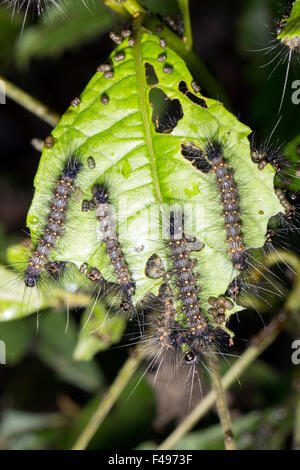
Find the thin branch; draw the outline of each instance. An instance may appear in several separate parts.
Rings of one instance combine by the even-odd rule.
[[[53,127],[57,124],[60,119],[60,116],[51,110],[41,102],[30,95],[23,91],[0,75],[0,82],[3,82],[5,86],[5,92],[7,96],[32,113]]]
[[[182,12],[184,23],[184,33],[183,40],[187,47],[191,50],[193,46],[193,40],[192,33],[190,16],[189,7],[189,0],[178,0],[179,6]]]
[[[208,360],[211,380],[214,392],[215,392],[217,408],[224,436],[224,441],[226,450],[237,450],[232,430],[232,425],[231,418],[227,402],[226,394],[223,388],[219,370],[219,364],[218,359],[215,355],[210,355]]]
[[[125,8],[122,3],[121,3],[117,0],[102,0],[102,4],[103,3],[109,8],[118,14],[127,18],[131,18],[129,17],[131,16]]]
[[[114,405],[127,384],[137,369],[140,363],[142,357],[138,354],[133,354],[125,363],[119,372],[115,380],[104,399],[100,403],[98,408],[93,415],[91,419],[87,424],[78,438],[73,447],[73,450],[84,450],[86,448],[107,415]]]
[[[256,336],[254,337],[253,342],[242,355],[222,378],[222,386],[226,391],[238,377],[240,377],[253,362],[276,338],[285,325],[289,317],[286,313],[282,312],[275,317],[271,323]],[[168,437],[158,448],[158,450],[168,450],[173,448],[179,440],[195,426],[199,421],[210,409],[213,405],[216,399],[215,391],[211,390],[204,398],[182,422]]]

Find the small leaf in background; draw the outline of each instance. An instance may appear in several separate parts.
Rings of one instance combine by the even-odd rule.
[[[152,387],[150,387],[145,378],[140,381],[143,372],[141,369],[130,381],[120,396],[118,401],[106,420],[102,424],[96,433],[89,446],[90,449],[127,449],[134,448],[137,444],[148,432],[155,414],[155,396]],[[98,395],[89,402],[76,419],[69,433],[67,433],[63,448],[71,448],[74,443],[99,406],[101,399]]]
[[[21,23],[20,19],[15,18],[12,22],[11,10],[1,9],[0,7],[0,42],[1,46],[0,49],[0,53],[1,73],[3,73],[8,67],[12,65],[13,52],[15,41],[20,33]]]
[[[35,337],[36,331],[36,322],[34,318],[23,320],[4,322],[0,323],[0,340],[4,341],[6,346],[6,364],[9,366],[13,366],[20,362],[26,354],[30,348],[32,342]]]
[[[66,312],[46,312],[40,319],[38,334],[37,354],[48,366],[55,370],[61,380],[72,384],[88,392],[93,392],[97,391],[101,388],[103,381],[102,373],[95,361],[85,362],[81,362],[73,360],[73,353],[77,340],[77,329],[74,321],[70,317],[68,326],[66,331]]]
[[[10,450],[43,449],[49,447],[50,444],[58,438],[61,429],[68,424],[68,420],[58,413],[33,413],[10,409],[8,409],[2,413],[0,425],[0,448]]]
[[[45,18],[41,17],[38,23],[26,27],[16,46],[16,57],[17,63],[21,66],[26,66],[31,59],[38,58],[53,57],[63,53],[66,50],[77,48],[99,36],[109,29],[112,23],[110,11],[106,8],[100,2],[89,4],[89,8],[86,8],[81,0],[69,0],[64,4],[63,13],[56,7],[49,8]]]
[[[177,0],[163,0],[165,1],[157,0],[142,0],[141,3],[144,7],[148,9],[155,14],[159,14],[165,16],[167,15],[171,17],[175,15],[179,12],[179,8]]]
[[[74,359],[78,361],[82,360],[87,361],[93,358],[93,357],[97,352],[105,350],[115,343],[118,343],[126,326],[126,321],[123,315],[109,315],[109,307],[105,304],[98,302],[95,306],[87,308],[81,319],[81,329],[74,353]],[[93,310],[91,316],[91,308]]]
[[[233,431],[238,449],[249,450],[269,450],[284,449],[284,445],[287,438],[292,429],[293,419],[291,412],[286,407],[272,407],[259,411],[255,411],[234,419],[233,426]],[[173,448],[173,451],[178,450],[215,450],[224,449],[223,431],[220,425],[214,425],[200,431],[196,431],[188,434],[178,441]],[[139,445],[137,449],[141,450],[152,449],[156,448],[155,443],[148,441]]]

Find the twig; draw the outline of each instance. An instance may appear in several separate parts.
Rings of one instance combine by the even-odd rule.
[[[100,403],[98,408],[78,438],[73,447],[73,450],[84,450],[88,445],[90,441],[93,437],[101,424],[119,397],[121,393],[137,369],[142,357],[138,354],[133,354],[125,363],[119,372],[115,380],[104,399]]]
[[[44,121],[53,127],[57,124],[61,117],[46,106],[38,100],[34,98],[30,95],[23,91],[0,75],[0,79],[5,85],[5,92],[7,96]]]
[[[193,46],[193,41],[191,25],[189,7],[189,0],[178,0],[179,6],[182,12],[184,23],[184,33],[183,40],[187,47],[191,50]]]
[[[237,450],[232,430],[232,424],[229,410],[228,406],[225,392],[223,388],[222,383],[220,376],[219,369],[219,365],[217,357],[212,354],[209,357],[208,361],[210,373],[211,380],[213,388],[216,398],[216,402],[221,425],[223,429],[225,448],[228,450]]]
[[[260,354],[273,342],[285,325],[288,319],[288,315],[282,312],[275,317],[270,324],[257,335],[253,340],[253,344],[248,347],[248,348],[224,376],[222,379],[222,385],[225,391],[235,381],[237,377],[241,376],[245,371]],[[172,449],[179,440],[194,427],[205,414],[210,410],[216,399],[215,391],[211,390],[186,418],[168,437],[158,448],[160,450],[167,450]]]

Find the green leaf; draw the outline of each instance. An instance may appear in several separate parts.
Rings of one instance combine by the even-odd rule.
[[[16,58],[20,66],[25,66],[33,58],[41,58],[60,55],[66,50],[73,49],[81,46],[109,29],[111,25],[111,12],[98,2],[89,8],[86,8],[81,0],[69,0],[64,4],[63,13],[58,7],[54,6],[49,10],[45,18],[41,18],[37,24],[26,27],[16,46]]]
[[[181,58],[170,49],[161,47],[159,37],[144,30],[137,32],[136,47],[129,47],[127,38],[111,55],[110,60],[113,64],[114,77],[108,80],[98,71],[81,94],[81,102],[77,108],[70,107],[52,133],[56,143],[52,149],[44,149],[35,181],[35,195],[27,219],[34,245],[42,234],[49,207],[45,202],[50,200],[55,182],[62,170],[68,155],[75,152],[83,162],[85,168],[79,174],[75,184],[80,190],[78,197],[72,197],[67,216],[65,233],[51,254],[49,259],[69,261],[79,266],[84,262],[97,267],[109,281],[117,281],[104,246],[98,242],[98,223],[94,213],[81,211],[82,199],[91,199],[91,190],[95,183],[104,179],[110,190],[110,199],[116,211],[117,227],[123,252],[136,286],[134,300],[137,304],[150,292],[156,294],[164,278],[156,279],[145,276],[145,268],[148,258],[155,253],[159,254],[166,269],[170,269],[170,260],[165,242],[157,224],[149,230],[149,215],[152,210],[152,221],[157,222],[160,216],[158,210],[163,207],[163,219],[167,207],[174,204],[184,205],[190,225],[187,231],[206,245],[201,251],[192,253],[196,263],[195,272],[199,275],[201,308],[207,312],[208,298],[224,294],[228,285],[238,273],[232,265],[225,242],[225,235],[221,204],[212,172],[200,173],[181,154],[181,144],[192,141],[201,148],[208,139],[218,138],[225,146],[225,156],[234,171],[239,191],[244,241],[247,248],[258,248],[264,244],[268,220],[273,215],[282,210],[273,188],[274,170],[269,164],[262,173],[251,160],[248,136],[250,129],[241,123],[217,101],[196,95],[205,101],[207,108],[195,103],[179,90],[179,82],[184,81],[191,92],[192,77]],[[170,134],[156,132],[149,95],[152,89],[159,89],[171,100],[178,100],[182,106],[183,116]],[[158,80],[156,85],[148,85],[145,74],[145,62],[153,66]],[[167,54],[167,63],[173,67],[173,74],[164,73],[164,64],[157,60],[162,52]],[[89,170],[85,161],[91,156],[95,159],[96,167]],[[116,62],[114,56],[121,51],[125,53],[125,60]],[[100,99],[103,94],[108,95],[109,103],[105,106]]]
[[[94,392],[100,389],[103,380],[102,374],[95,361],[85,362],[74,361],[72,356],[77,340],[77,330],[74,322],[71,317],[66,329],[66,317],[65,313],[59,312],[48,312],[41,317],[38,335],[39,342],[37,346],[37,353],[43,361],[56,371],[58,375],[62,380],[72,384],[88,392]]]
[[[98,302],[94,307],[91,316],[91,307],[86,310],[81,319],[81,323],[82,327],[74,353],[74,360],[90,360],[97,352],[106,350],[108,348],[113,344],[119,342],[126,325],[126,322],[124,317],[120,315],[114,316],[108,316],[109,307],[103,303]]]
[[[47,282],[44,280],[38,288],[30,289],[24,289],[24,283],[23,279],[24,273],[24,266],[29,253],[28,248],[22,243],[9,246],[6,251],[2,256],[5,263],[16,268],[13,270],[4,266],[0,266],[0,321],[13,320],[24,317],[50,307],[55,308],[60,308],[62,304],[73,306],[86,306],[90,300],[89,295],[75,291],[80,288],[87,284],[77,271],[69,269],[72,274],[68,274],[67,270],[60,283],[55,282],[47,277]],[[72,278],[72,285],[67,281]]]

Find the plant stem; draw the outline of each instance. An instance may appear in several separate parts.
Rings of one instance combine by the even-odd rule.
[[[121,3],[117,0],[102,0],[103,3],[109,8],[114,11],[118,14],[127,18],[130,18],[130,15],[123,5],[123,4]]]
[[[134,17],[140,16],[137,14],[145,13],[145,11],[142,7],[137,0],[125,0],[123,4],[126,10]]]
[[[73,450],[85,450],[90,441],[93,437],[101,424],[119,397],[121,393],[139,366],[141,359],[141,355],[135,353],[127,360],[118,374],[115,380],[104,399],[100,403],[98,408],[78,438],[73,447]]]
[[[253,362],[276,338],[285,325],[289,316],[285,313],[281,311],[271,322],[271,323],[256,336],[254,338],[251,345],[249,347],[222,378],[222,385],[225,391],[226,390]],[[203,416],[210,410],[216,399],[216,395],[214,390],[211,390],[186,418],[168,437],[158,448],[160,450],[167,450],[172,449],[179,440],[196,425]]]
[[[224,441],[226,450],[235,450],[237,449],[233,435],[231,418],[228,406],[225,392],[223,388],[222,383],[220,376],[219,369],[219,365],[217,357],[212,354],[209,357],[208,362],[210,371],[210,375],[213,388],[216,397],[216,401],[218,412],[224,435]]]
[[[179,6],[182,12],[184,23],[184,33],[183,40],[187,47],[191,50],[193,46],[193,41],[191,25],[189,9],[189,0],[178,0]]]
[[[44,121],[53,127],[57,124],[61,117],[46,106],[38,100],[34,98],[30,95],[23,91],[0,75],[0,82],[2,81],[5,85],[5,92],[7,96]]]

